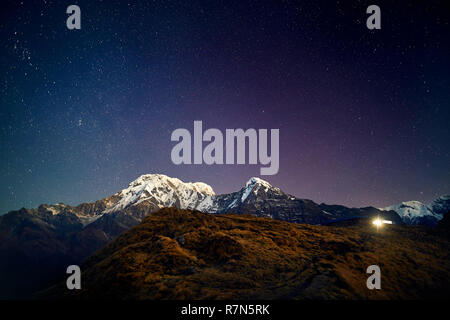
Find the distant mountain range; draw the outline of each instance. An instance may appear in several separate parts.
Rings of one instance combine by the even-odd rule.
[[[80,262],[123,232],[138,224],[151,213],[165,207],[173,207],[215,214],[225,213],[250,214],[260,217],[266,217],[289,222],[324,225],[348,219],[369,218],[380,216],[397,224],[408,223],[423,223],[432,224],[443,217],[441,213],[450,208],[448,196],[440,198],[427,208],[431,210],[419,215],[414,214],[414,219],[409,218],[413,211],[405,211],[401,205],[385,208],[381,210],[373,207],[353,208],[337,205],[318,204],[310,200],[294,197],[258,178],[252,178],[238,191],[228,194],[216,195],[210,186],[202,182],[186,183],[178,179],[159,174],[146,174],[131,182],[128,187],[107,198],[91,203],[84,203],[77,206],[71,206],[60,203],[52,205],[43,204],[34,209],[22,209],[0,216],[0,298],[26,296],[44,285],[56,271],[64,276],[61,266]]]
[[[446,195],[438,198],[433,201],[429,204],[424,204],[418,201],[411,201],[403,202],[399,204],[386,207],[380,210],[390,211],[391,210],[396,212],[402,219],[405,224],[414,225],[435,225],[443,218],[444,214],[450,211],[450,195]]]

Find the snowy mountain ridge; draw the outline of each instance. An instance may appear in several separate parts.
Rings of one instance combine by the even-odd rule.
[[[232,194],[216,195],[211,186],[201,182],[184,182],[176,178],[171,178],[161,174],[147,174],[141,176],[129,184],[129,187],[120,191],[112,196],[118,199],[114,204],[103,211],[105,213],[115,212],[129,207],[134,206],[146,201],[150,201],[160,208],[165,207],[175,206],[182,209],[194,209],[204,212],[217,213],[234,207],[244,202],[251,193],[256,195],[260,192],[266,192],[270,189],[279,189],[271,186],[268,182],[256,177],[250,178],[241,190]]]
[[[158,207],[168,207],[176,205],[184,209],[194,209],[198,203],[207,197],[216,195],[212,187],[202,182],[184,182],[176,178],[171,178],[162,174],[145,174],[130,183],[128,188],[122,190],[112,196],[118,198],[118,201],[104,211],[104,213],[108,213],[121,210],[132,205],[136,205],[144,201],[149,200],[153,201]]]
[[[392,210],[396,212],[403,220],[407,224],[422,224],[426,218],[431,225],[442,219],[444,214],[450,210],[450,195],[445,195],[436,199],[429,204],[425,204],[419,201],[410,201],[402,202],[398,204],[389,206],[384,208],[380,208],[380,210],[387,211]]]
[[[317,204],[310,200],[297,198],[284,192],[266,181],[256,177],[250,178],[239,191],[217,195],[211,186],[202,182],[184,182],[176,178],[172,178],[162,174],[143,174],[130,183],[128,187],[108,197],[92,203],[84,203],[74,207],[60,203],[52,205],[42,205],[38,208],[28,210],[48,222],[58,221],[62,219],[73,219],[85,227],[101,218],[106,221],[120,215],[124,219],[135,219],[139,221],[152,212],[164,207],[174,207],[216,214],[225,213],[250,213],[259,216],[300,223],[323,224],[351,216],[368,216],[377,211],[378,213],[391,211],[395,212],[397,223],[435,225],[450,208],[450,195],[445,195],[436,199],[428,205],[417,201],[409,201],[379,209],[371,207],[363,208],[351,208],[335,205]]]

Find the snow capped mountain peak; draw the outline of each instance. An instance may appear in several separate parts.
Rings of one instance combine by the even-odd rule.
[[[439,197],[433,201],[428,205],[433,211],[434,213],[442,215],[450,211],[450,195],[444,195]]]
[[[205,197],[215,195],[211,186],[201,182],[184,182],[176,178],[172,178],[162,174],[145,174],[130,183],[128,188],[122,190],[114,195],[120,199],[104,211],[106,213],[123,209],[131,205],[136,205],[147,200],[157,207],[167,207],[176,205],[182,208],[190,209],[194,208],[198,201],[202,201]]]
[[[159,185],[168,184],[172,185],[175,188],[179,188],[180,186],[184,186],[189,187],[200,193],[211,195],[215,195],[214,191],[213,191],[212,187],[202,182],[184,182],[177,178],[172,178],[162,174],[144,174],[139,177],[135,180],[130,183],[129,186],[131,188],[141,186],[149,186],[151,187]],[[128,189],[124,189],[122,192],[126,191]]]
[[[253,186],[257,184],[263,186],[267,188],[272,188],[272,185],[266,181],[261,179],[257,177],[252,177],[246,182],[245,187],[246,188],[252,187]]]
[[[407,201],[399,204],[390,206],[382,209],[385,210],[392,210],[398,212],[400,216],[404,217],[408,217],[412,218],[417,217],[428,215],[432,215],[433,213],[428,207],[428,206],[418,201]]]
[[[266,181],[261,179],[257,177],[251,177],[246,183],[243,189],[242,190],[241,202],[244,202],[252,192],[256,194],[257,194],[259,190],[263,189],[264,192],[266,192],[270,189],[273,188],[271,184]]]
[[[403,202],[399,204],[386,207],[380,209],[386,211],[392,210],[398,213],[405,223],[412,224],[416,224],[419,219],[424,218],[433,219],[436,221],[442,219],[444,213],[448,212],[450,209],[450,195],[444,195],[431,202],[429,205],[422,203],[418,201],[409,201]]]

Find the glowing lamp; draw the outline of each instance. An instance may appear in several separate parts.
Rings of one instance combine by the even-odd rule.
[[[393,224],[393,222],[389,220],[382,220],[379,218],[377,218],[372,221],[372,222],[377,228],[377,229],[383,225],[384,224]]]
[[[382,226],[383,222],[383,221],[377,218],[378,219],[373,220],[373,224],[378,227]]]

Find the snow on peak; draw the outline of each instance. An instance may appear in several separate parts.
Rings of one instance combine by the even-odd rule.
[[[246,183],[245,188],[248,188],[253,186],[257,184],[260,185],[261,185],[267,188],[272,188],[271,184],[266,181],[261,179],[257,177],[251,177]]]
[[[145,174],[130,183],[128,188],[124,189],[116,194],[120,199],[104,212],[113,212],[125,208],[129,206],[138,204],[146,200],[151,200],[157,206],[164,207],[177,205],[182,208],[191,209],[195,207],[196,203],[206,197],[215,195],[211,186],[201,182],[184,182],[176,178],[172,178],[162,174]]]
[[[130,188],[133,187],[145,185],[151,185],[153,186],[165,184],[169,184],[174,187],[177,188],[184,185],[185,186],[191,188],[200,193],[211,195],[215,195],[214,191],[213,191],[212,187],[202,182],[184,182],[177,178],[172,178],[162,174],[144,174],[139,177],[135,180],[130,183],[129,186]],[[123,191],[128,189],[124,189]]]
[[[42,208],[46,210],[47,211],[52,213],[52,215],[58,215],[68,206],[63,203],[56,203],[50,205],[44,204],[40,205],[40,208]]]
[[[438,214],[443,215],[447,212],[450,211],[450,195],[443,195],[431,202],[428,206],[428,207],[432,209],[435,214]]]
[[[272,188],[271,184],[266,181],[256,177],[252,177],[252,178],[248,180],[244,188],[243,189],[243,193],[241,198],[241,202],[244,202],[253,191],[256,195],[260,189],[263,188],[266,193],[268,189]]]
[[[406,201],[408,202],[403,202],[399,204],[386,207],[381,209],[382,210],[387,211],[392,210],[396,212],[404,219],[411,219],[419,217],[428,216],[432,216],[438,218],[434,212],[426,205],[418,201]]]

